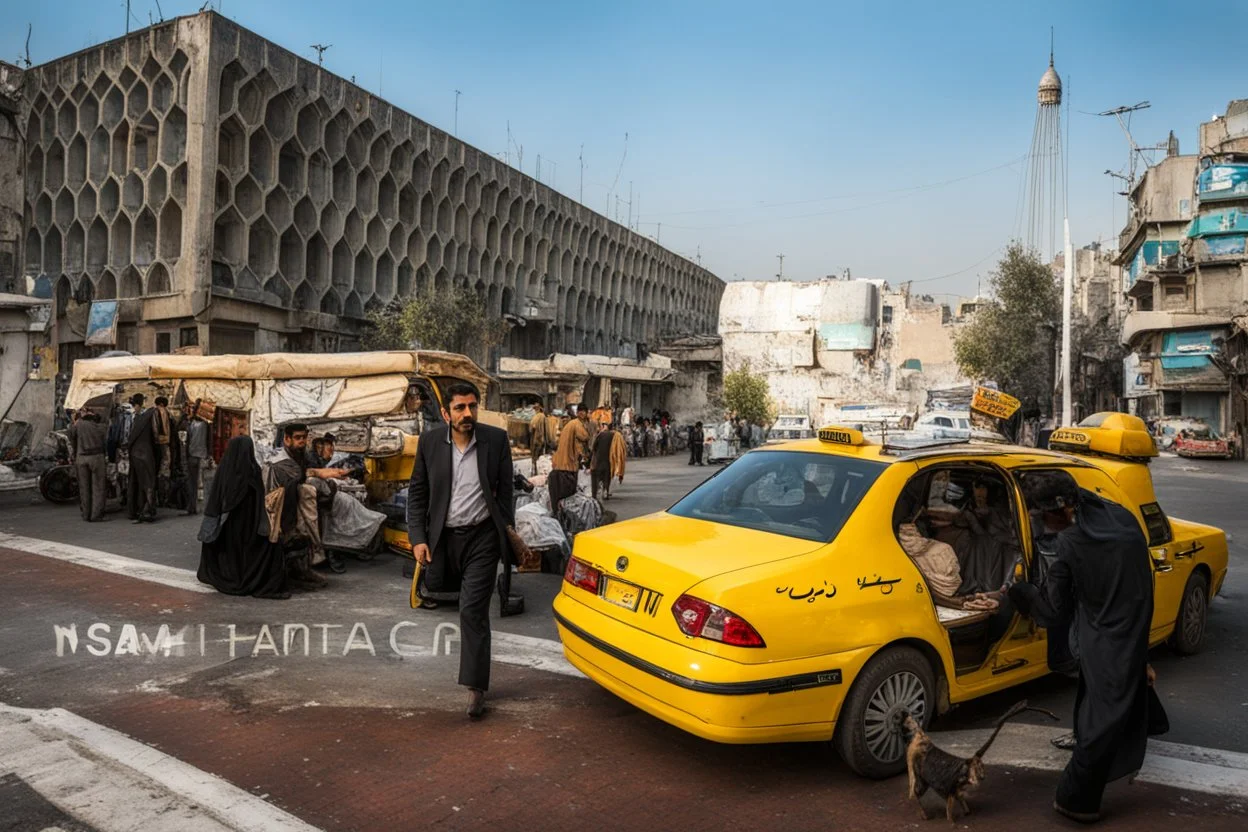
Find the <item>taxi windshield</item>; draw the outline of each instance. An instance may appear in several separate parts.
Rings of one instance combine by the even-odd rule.
[[[833,540],[866,492],[884,470],[886,464],[829,454],[789,451],[757,451],[746,455],[701,485],[668,510],[675,515],[827,543]]]

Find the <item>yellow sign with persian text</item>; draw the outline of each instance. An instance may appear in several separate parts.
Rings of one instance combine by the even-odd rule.
[[[1022,404],[1019,400],[1009,395],[999,391],[983,387],[976,387],[970,407],[974,410],[996,418],[1005,419],[1010,419]]]

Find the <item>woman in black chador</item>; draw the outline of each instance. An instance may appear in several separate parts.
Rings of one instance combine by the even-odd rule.
[[[197,579],[226,594],[284,599],[290,596],[285,590],[285,571],[284,554],[280,546],[269,541],[269,523],[264,503],[265,495],[259,466],[255,458],[252,438],[239,435],[231,440],[214,477],[204,510],[199,540],[203,541]]]
[[[1056,556],[1042,589],[1022,581],[1010,587],[1011,600],[1042,627],[1071,629],[1071,646],[1078,659],[1080,673],[1074,716],[1076,743],[1072,758],[1059,780],[1054,808],[1063,815],[1086,823],[1099,818],[1102,795],[1107,783],[1140,770],[1149,733],[1163,733],[1167,725],[1164,709],[1150,687],[1154,677],[1148,662],[1148,641],[1153,608],[1153,586],[1148,546],[1138,520],[1129,510],[1079,487],[1064,473],[1037,479],[1027,501],[1043,512],[1046,526],[1059,530]]]

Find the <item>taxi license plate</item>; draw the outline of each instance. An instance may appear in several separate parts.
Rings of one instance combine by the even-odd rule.
[[[608,602],[625,608],[631,611],[637,611],[642,591],[641,587],[612,578],[608,577],[605,583],[602,597]]]

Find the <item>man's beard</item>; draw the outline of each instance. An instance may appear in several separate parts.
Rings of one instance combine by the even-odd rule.
[[[455,423],[454,427],[458,431],[468,434],[473,433],[475,426],[475,421],[466,417]]]

